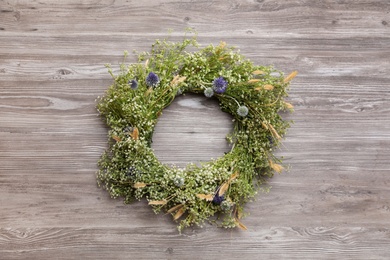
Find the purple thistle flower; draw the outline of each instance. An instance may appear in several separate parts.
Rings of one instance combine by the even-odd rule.
[[[223,200],[224,202],[224,196],[222,195],[223,196],[219,196],[217,193],[214,197],[212,202],[215,204],[219,204],[218,205],[222,203]]]
[[[159,84],[160,80],[159,78],[155,73],[151,72],[150,72],[146,78],[146,85],[150,87],[155,87]]]
[[[227,82],[223,77],[217,77],[213,82],[213,89],[215,93],[220,94],[224,93],[226,91],[228,83]]]
[[[224,195],[220,196],[219,195],[219,187],[216,191],[216,193],[212,201],[214,204],[218,204],[218,205],[222,203],[223,200],[224,202]]]
[[[129,80],[128,83],[133,90],[137,89],[138,87],[138,83],[136,79],[131,79],[133,80]]]

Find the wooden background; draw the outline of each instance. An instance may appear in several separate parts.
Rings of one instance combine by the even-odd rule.
[[[390,259],[390,253],[390,44],[390,2],[386,0],[208,0],[145,1],[127,0],[0,0],[0,259],[317,259]],[[292,82],[289,100],[295,107],[295,113],[284,116],[295,121],[278,153],[290,167],[290,171],[274,177],[270,182],[270,194],[260,194],[256,201],[246,206],[251,215],[242,220],[249,230],[224,230],[208,225],[203,228],[188,229],[180,236],[170,216],[154,215],[144,201],[130,205],[109,198],[107,192],[98,188],[95,181],[96,163],[106,146],[107,129],[95,110],[95,98],[102,94],[112,82],[103,64],[110,63],[117,70],[124,50],[148,50],[155,39],[168,37],[168,29],[173,29],[172,40],[180,40],[186,27],[197,29],[202,45],[224,41],[240,47],[242,53],[258,64],[272,65],[288,73],[297,69],[300,75]],[[166,110],[157,127],[153,146],[163,162],[181,164],[220,156],[227,147],[223,138],[230,128],[229,116],[222,114],[214,102],[205,102],[200,96],[188,96],[178,100]]]

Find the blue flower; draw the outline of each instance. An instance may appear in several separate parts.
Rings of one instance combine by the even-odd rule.
[[[240,106],[237,110],[237,114],[242,117],[246,117],[248,114],[248,108],[245,106]]]
[[[155,87],[159,84],[160,80],[159,78],[155,73],[151,72],[150,72],[146,78],[146,85],[150,87]]]
[[[218,188],[214,197],[212,201],[214,204],[218,204],[218,205],[222,203],[223,200],[224,202],[224,195],[220,196],[219,195],[219,188]]]
[[[227,82],[223,77],[217,77],[213,82],[213,89],[215,93],[220,94],[224,93],[226,91],[228,83]]]
[[[138,88],[138,83],[136,79],[131,79],[133,80],[129,80],[128,83],[130,85],[131,89],[135,90],[136,89]]]
[[[214,94],[214,92],[212,88],[206,88],[204,91],[204,95],[209,98],[213,96]]]

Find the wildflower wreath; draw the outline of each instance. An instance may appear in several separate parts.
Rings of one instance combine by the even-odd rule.
[[[163,41],[157,40],[152,46],[151,52],[138,53],[138,63],[126,65],[122,62],[120,75],[115,76],[110,66],[106,65],[114,81],[103,97],[98,98],[98,110],[105,119],[109,129],[109,147],[99,160],[98,184],[106,189],[113,198],[122,197],[126,203],[145,197],[156,213],[162,211],[172,214],[174,220],[179,222],[179,230],[194,224],[200,225],[207,219],[220,226],[245,228],[240,219],[244,216],[243,205],[253,198],[262,183],[275,172],[283,171],[280,160],[273,155],[273,149],[277,147],[289,124],[277,113],[281,110],[292,110],[292,105],[284,101],[290,80],[295,76],[295,71],[285,78],[282,73],[269,66],[259,66],[246,59],[233,47],[228,47],[223,41],[217,46],[210,45],[201,49],[194,37],[178,42]],[[221,109],[231,114],[234,118],[234,129],[226,138],[232,145],[231,151],[220,158],[199,165],[190,164],[185,168],[164,165],[157,159],[151,147],[154,128],[161,113],[177,96],[188,92],[202,94],[209,98],[215,98],[219,101]]]

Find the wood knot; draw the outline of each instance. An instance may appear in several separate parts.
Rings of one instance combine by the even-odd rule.
[[[63,75],[68,75],[73,73],[69,70],[65,69],[61,69],[57,71],[58,74]]]
[[[21,16],[19,11],[15,11],[15,12],[14,16],[16,21],[19,21],[20,20],[20,16]]]
[[[169,247],[170,248],[167,248],[166,252],[170,254],[173,254],[174,251],[173,248]]]

